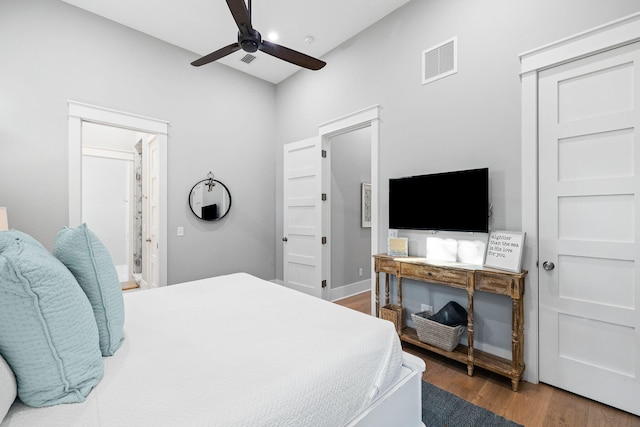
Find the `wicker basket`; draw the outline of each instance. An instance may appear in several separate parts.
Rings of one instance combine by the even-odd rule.
[[[406,326],[405,315],[405,308],[399,305],[393,304],[387,304],[381,308],[380,318],[391,321],[394,325],[399,335]]]
[[[466,329],[466,326],[458,326],[452,327],[425,318],[434,314],[429,311],[411,314],[412,319],[415,325],[419,340],[428,344],[450,351],[456,348],[460,341],[461,336]]]

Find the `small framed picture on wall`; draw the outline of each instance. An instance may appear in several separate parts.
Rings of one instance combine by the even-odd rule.
[[[361,228],[370,228],[372,219],[372,190],[371,183],[361,183]]]

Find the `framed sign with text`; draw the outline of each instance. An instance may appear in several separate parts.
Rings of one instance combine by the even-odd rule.
[[[524,232],[500,231],[491,231],[487,242],[484,266],[518,273],[521,272],[522,255],[526,233]]]

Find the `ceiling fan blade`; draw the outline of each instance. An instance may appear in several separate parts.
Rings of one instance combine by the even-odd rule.
[[[226,0],[229,9],[241,33],[244,34],[253,31],[250,15],[244,0]]]
[[[322,68],[327,64],[325,62],[302,53],[268,41],[262,40],[259,49],[268,54],[291,63],[311,70],[318,70]]]
[[[217,60],[234,52],[240,49],[240,45],[236,42],[213,52],[199,59],[192,62],[191,65],[195,66],[199,66],[204,65]]]

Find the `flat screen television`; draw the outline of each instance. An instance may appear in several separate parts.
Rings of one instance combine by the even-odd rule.
[[[469,232],[488,232],[489,218],[489,197],[488,168],[474,169],[389,179],[389,229],[439,230]]]

